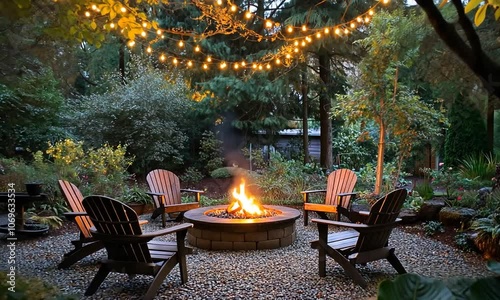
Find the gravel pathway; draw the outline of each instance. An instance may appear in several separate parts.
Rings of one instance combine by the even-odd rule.
[[[360,268],[363,275],[370,285],[366,290],[356,285],[344,273],[343,269],[330,258],[327,262],[327,277],[319,278],[317,268],[317,250],[310,248],[309,242],[317,238],[317,230],[315,224],[304,227],[302,219],[298,219],[296,223],[297,229],[297,240],[290,246],[280,249],[253,251],[209,251],[197,249],[187,258],[189,279],[185,285],[180,285],[180,279],[177,267],[169,274],[158,292],[156,299],[367,299],[376,297],[377,286],[380,281],[387,278],[394,278],[396,272],[386,260],[374,262]],[[147,276],[137,276],[131,279],[125,274],[110,274],[93,297],[84,297],[83,293],[98,269],[98,260],[106,256],[104,249],[86,258],[66,270],[58,270],[57,265],[65,252],[72,248],[70,241],[78,236],[76,227],[69,225],[59,234],[52,234],[42,237],[16,241],[16,250],[18,274],[25,277],[39,277],[45,281],[59,286],[62,291],[68,294],[73,294],[82,299],[138,299],[146,290],[153,277]],[[396,228],[391,237],[390,244],[396,245],[396,253],[407,271],[431,277],[444,278],[459,276],[476,277],[491,275],[480,256],[472,253],[465,253],[431,239],[407,233]],[[0,270],[7,270],[7,248],[3,239],[0,243]],[[161,229],[159,218],[143,226],[145,231]],[[148,219],[149,215],[143,215],[141,219]],[[167,226],[176,225],[170,222]],[[172,239],[163,237],[158,239]]]

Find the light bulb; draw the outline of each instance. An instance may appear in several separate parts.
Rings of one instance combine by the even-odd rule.
[[[291,33],[293,32],[293,27],[292,26],[288,26],[287,29],[288,32]]]
[[[122,13],[124,13],[128,10],[124,7],[120,7],[122,8],[120,9]]]

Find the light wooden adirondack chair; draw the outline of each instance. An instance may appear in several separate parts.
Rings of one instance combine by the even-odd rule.
[[[327,186],[326,190],[316,190],[302,191],[304,206],[304,226],[308,226],[309,212],[312,211],[316,212],[321,218],[328,219],[326,213],[335,213],[337,222],[340,220],[340,215],[342,214],[348,217],[352,201],[356,195],[353,190],[357,180],[356,174],[352,171],[348,169],[338,169],[329,174],[327,181]],[[310,203],[310,195],[317,193],[326,193],[325,198],[323,203]]]
[[[326,276],[326,255],[332,257],[356,283],[366,289],[367,283],[355,267],[356,264],[361,264],[382,259],[387,259],[394,268],[401,274],[406,273],[405,269],[394,253],[395,249],[388,246],[388,241],[393,228],[402,220],[397,217],[406,198],[407,194],[406,189],[397,189],[380,198],[371,208],[365,224],[358,224],[318,219],[311,220],[318,225],[319,239],[315,241],[311,242],[311,247],[318,250],[319,254],[318,260],[319,274],[322,278]],[[339,226],[354,229],[335,233],[328,234],[328,226]]]
[[[155,207],[155,209],[152,214],[151,218],[154,219],[161,214],[162,216],[162,224],[164,228],[166,225],[166,214],[179,213],[175,219],[170,218],[169,221],[182,221],[183,213],[191,209],[198,208],[200,200],[200,194],[204,192],[200,190],[181,189],[179,178],[171,171],[160,169],[155,169],[147,174],[146,178],[150,191],[148,194],[152,196]],[[181,192],[186,192],[195,193],[195,202],[181,203]]]
[[[58,266],[59,269],[69,267],[83,258],[103,248],[104,246],[101,242],[93,238],[90,232],[90,229],[93,225],[85,210],[82,205],[83,196],[79,189],[73,184],[67,181],[59,180],[58,182],[61,191],[71,211],[64,213],[65,217],[70,220],[75,222],[80,232],[78,240],[70,241],[74,245],[74,249],[64,255],[62,262]]]
[[[186,223],[149,233],[142,233],[137,215],[133,209],[119,201],[105,196],[88,196],[83,201],[83,205],[95,227],[91,229],[92,235],[103,243],[107,251],[108,259],[103,261],[97,273],[85,292],[86,297],[94,294],[110,272],[124,273],[129,275],[140,274],[154,276],[153,280],[142,299],[153,299],[166,277],[175,266],[179,263],[181,281],[183,285],[188,279],[186,255],[191,253],[192,249],[185,246],[185,238],[188,228],[192,227],[192,223]],[[162,242],[150,241],[154,238],[168,234],[176,234],[176,242]]]

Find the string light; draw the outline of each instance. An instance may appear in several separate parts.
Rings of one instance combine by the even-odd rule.
[[[309,28],[304,24],[297,27],[290,25],[286,25],[285,31],[289,33],[295,32],[295,28],[299,28],[303,35],[302,37],[288,37],[277,31],[270,36],[261,36],[259,40],[273,41],[277,39],[283,40],[288,43],[292,42],[295,47],[285,46],[276,53],[263,56],[259,60],[263,64],[255,63],[251,65],[251,69],[270,69],[273,61],[277,65],[283,65],[282,59],[286,59],[285,66],[289,66],[293,61],[292,53],[298,53],[303,50],[299,47],[306,47],[308,43],[314,43],[313,37],[318,40],[329,34],[332,29],[336,36],[347,35],[357,27],[356,22],[361,25],[369,23],[375,12],[374,9],[378,4],[387,4],[390,0],[379,0],[379,3],[373,5],[369,10],[348,22],[342,24],[338,24],[333,28],[327,26],[320,28]],[[148,43],[150,44],[145,50],[150,55],[153,51],[151,44],[156,43],[161,38],[167,38],[163,34],[164,31],[171,34],[181,34],[185,36],[196,36],[189,32],[180,32],[175,30],[163,29],[157,29],[157,26],[146,20],[142,20],[139,24],[145,29],[139,34],[144,38],[148,37],[147,30],[153,27],[158,37]],[[263,19],[248,10],[243,10],[234,4],[228,3],[228,7],[224,9],[233,13],[240,11],[244,12],[244,17],[247,19],[254,17],[263,21],[266,28],[270,29],[281,25],[270,19]],[[90,6],[86,6],[93,11],[84,11],[84,15],[89,18],[93,15],[101,12],[95,3]],[[188,67],[192,67],[196,64],[190,60],[183,63],[173,56],[172,61],[174,65],[180,64]],[[239,62],[229,63],[236,70],[247,67],[245,61]],[[206,62],[201,65],[205,70],[209,69],[209,64],[214,62],[210,56],[206,56]],[[219,63],[220,69],[226,69],[229,64],[216,58],[214,63]],[[192,49],[193,52],[200,53],[201,49],[199,45],[194,45],[186,49]],[[116,29],[116,24],[111,22],[105,26],[109,29]],[[185,47],[185,43],[182,39],[178,41],[178,45],[181,49]],[[123,6],[119,9],[123,14],[127,13],[127,8]],[[131,40],[127,43],[129,47],[135,46],[136,42]],[[162,53],[159,57],[160,61],[166,61],[166,56]],[[223,0],[217,0],[216,4],[223,6]],[[138,16],[133,9],[130,13],[137,18]],[[202,36],[202,39],[207,38]],[[125,32],[122,28],[122,32]]]

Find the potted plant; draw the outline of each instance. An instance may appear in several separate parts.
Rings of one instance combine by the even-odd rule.
[[[138,215],[145,214],[148,210],[147,206],[152,205],[152,201],[150,196],[145,192],[145,190],[137,185],[133,185],[125,188],[123,193],[120,199],[123,203],[125,203],[133,209],[135,210]]]

